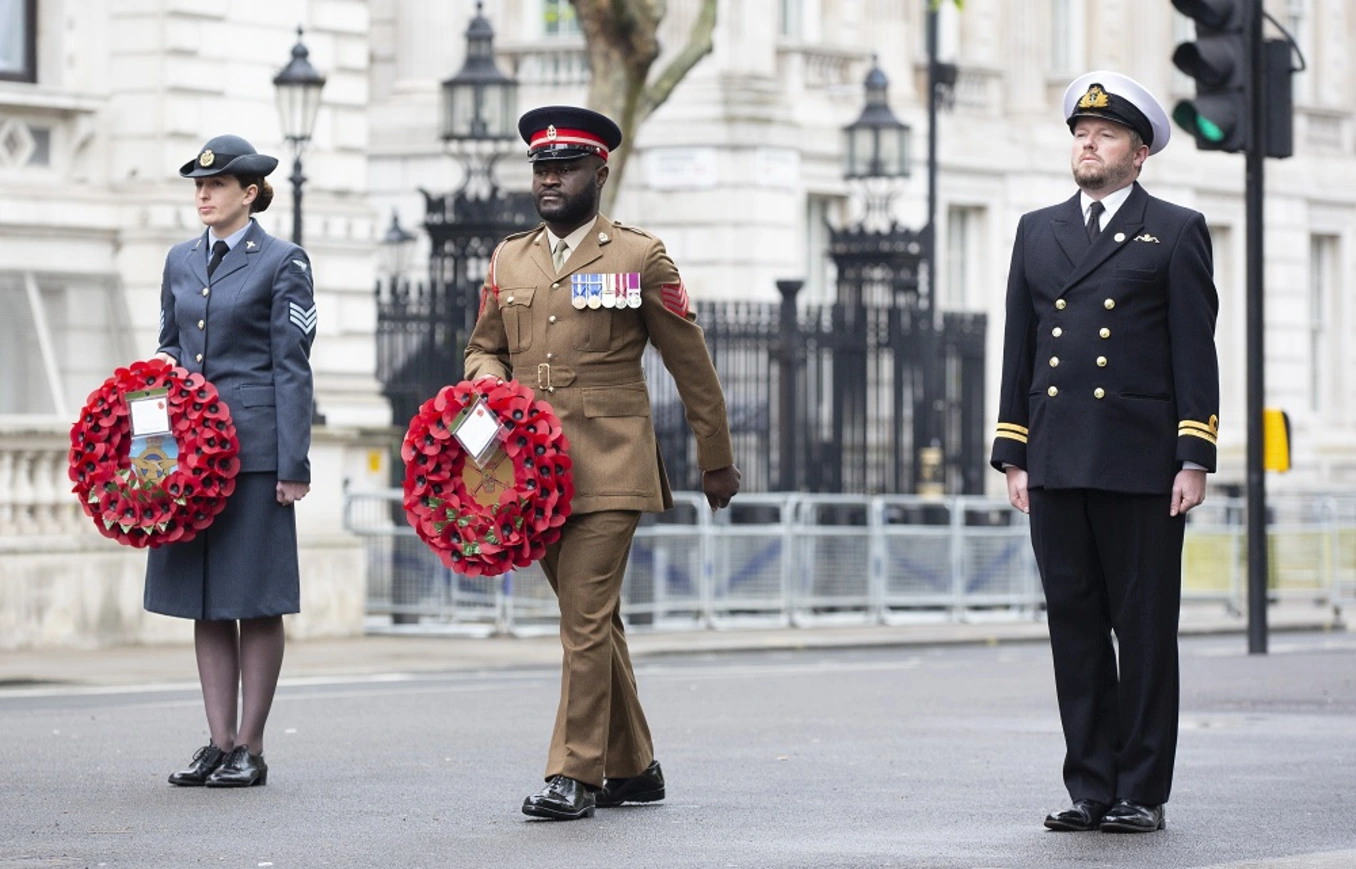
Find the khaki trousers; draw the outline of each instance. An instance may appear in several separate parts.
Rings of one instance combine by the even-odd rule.
[[[650,732],[638,696],[621,617],[620,593],[631,544],[641,514],[636,511],[605,511],[570,516],[559,541],[548,548],[541,565],[559,601],[560,635],[563,652],[561,696],[546,769],[546,778],[561,774],[598,788],[606,777],[618,778],[638,775],[648,767],[654,755]]]

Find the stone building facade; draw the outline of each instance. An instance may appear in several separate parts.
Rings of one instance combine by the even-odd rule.
[[[280,132],[271,82],[303,25],[313,64],[328,77],[314,139],[305,153],[305,242],[315,264],[320,321],[313,364],[324,427],[316,432],[316,490],[300,512],[313,602],[292,630],[355,630],[360,625],[363,566],[359,548],[342,530],[342,487],[380,487],[389,476],[389,414],[373,374],[378,241],[394,210],[411,229],[423,219],[420,188],[443,193],[459,183],[459,166],[439,141],[439,83],[460,68],[474,0],[240,0],[211,4],[174,0],[9,0],[0,3],[0,557],[0,646],[185,636],[139,613],[140,557],[97,538],[67,500],[63,440],[84,395],[115,366],[154,349],[159,274],[168,246],[199,231],[188,188],[175,170],[207,137],[233,130],[281,159],[275,204],[260,220],[277,235],[290,233],[290,154]],[[775,279],[804,278],[806,301],[832,299],[834,276],[825,252],[828,225],[852,220],[859,208],[841,176],[841,130],[862,108],[862,81],[874,57],[890,78],[893,111],[914,129],[913,174],[899,186],[894,215],[906,226],[924,225],[926,195],[925,0],[720,0],[714,50],[640,129],[613,216],[649,228],[666,240],[695,299],[776,297]],[[1169,103],[1191,91],[1169,60],[1175,42],[1190,38],[1190,26],[1166,0],[967,0],[962,12],[943,4],[940,50],[960,70],[951,105],[939,118],[936,294],[943,309],[988,312],[989,407],[997,389],[1004,287],[1012,237],[1020,213],[1069,197],[1068,140],[1058,101],[1069,79],[1087,68],[1108,67],[1131,74]],[[1295,33],[1309,66],[1295,77],[1295,157],[1267,163],[1267,398],[1291,414],[1295,470],[1272,481],[1273,489],[1328,489],[1356,484],[1356,305],[1351,292],[1356,218],[1356,78],[1346,48],[1356,41],[1356,16],[1347,0],[1267,0],[1268,11]],[[1221,302],[1218,337],[1222,376],[1220,483],[1243,483],[1245,384],[1243,159],[1237,155],[1202,153],[1178,130],[1167,151],[1150,160],[1141,181],[1156,195],[1202,210],[1211,224]],[[567,0],[484,0],[483,11],[495,26],[500,66],[519,77],[519,107],[584,100],[588,75],[585,48]],[[701,0],[669,0],[660,67],[683,42]],[[498,170],[505,186],[525,186],[529,175],[513,144]]]

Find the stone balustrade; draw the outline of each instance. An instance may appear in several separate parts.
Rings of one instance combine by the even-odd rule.
[[[74,496],[68,475],[69,421],[43,417],[0,418],[0,549],[50,549],[56,537],[74,545],[82,540],[96,540],[100,538]]]

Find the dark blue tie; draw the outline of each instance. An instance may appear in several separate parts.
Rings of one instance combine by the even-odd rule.
[[[212,255],[207,267],[207,273],[210,280],[222,260],[229,250],[229,246],[224,240],[217,240],[212,247]]]
[[[1105,207],[1101,201],[1095,201],[1090,205],[1089,212],[1089,218],[1086,226],[1090,242],[1095,243],[1101,231],[1100,215],[1104,212]]]

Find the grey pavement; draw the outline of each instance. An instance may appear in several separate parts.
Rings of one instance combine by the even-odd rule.
[[[1039,819],[1066,800],[1058,777],[1062,751],[1047,647],[1030,625],[1023,637],[989,624],[950,634],[937,626],[802,631],[776,648],[728,649],[736,642],[770,645],[775,633],[637,634],[637,676],[671,788],[661,805],[602,810],[591,820],[562,824],[528,820],[517,811],[523,796],[538,786],[558,690],[555,639],[481,640],[375,638],[331,644],[294,643],[269,729],[270,785],[241,792],[170,788],[163,777],[206,738],[188,648],[70,653],[61,681],[10,682],[0,695],[0,867],[535,867],[565,865],[659,867],[916,867],[930,869],[1064,869],[1070,867],[1163,867],[1167,869],[1347,869],[1356,865],[1356,829],[1349,812],[1356,790],[1356,637],[1340,630],[1276,632],[1268,657],[1248,656],[1240,633],[1207,631],[1183,639],[1182,739],[1167,831],[1149,836],[1046,833]],[[28,654],[0,656],[8,673],[40,671]]]
[[[347,639],[292,641],[287,647],[283,681],[343,675],[446,672],[557,664],[560,656],[558,641],[549,629],[529,637],[438,635],[436,627],[422,627],[402,636],[387,632]],[[628,635],[634,658],[703,652],[1003,643],[1048,640],[1044,621],[995,618],[967,623],[917,622],[903,624],[661,631],[638,629]],[[0,651],[0,689],[42,685],[129,685],[191,682],[197,679],[191,649],[181,644],[79,649]],[[1330,606],[1297,602],[1273,605],[1268,617],[1272,632],[1321,631],[1341,633],[1353,628]],[[1181,617],[1182,636],[1245,633],[1246,618],[1212,602],[1185,605]]]

